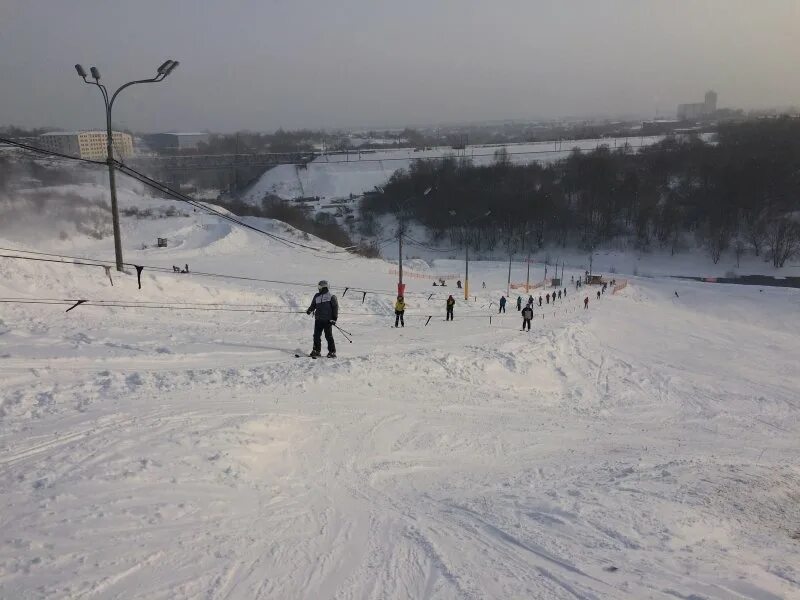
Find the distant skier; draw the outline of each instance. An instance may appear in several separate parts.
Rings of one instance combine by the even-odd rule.
[[[321,356],[321,336],[324,331],[328,350],[327,358],[336,358],[335,342],[332,333],[332,328],[336,323],[338,316],[338,301],[336,297],[329,292],[327,280],[321,280],[318,284],[318,292],[312,300],[311,304],[306,312],[310,315],[314,312],[315,322],[313,340],[313,349],[309,356],[316,357]]]
[[[567,289],[566,286],[563,290],[563,293],[565,299],[567,294]]]
[[[528,301],[527,304],[532,306],[534,303],[534,299],[532,295],[529,295]]]
[[[574,275],[572,275],[571,278],[571,283],[574,283]]]
[[[454,320],[453,312],[455,303],[455,301],[452,295],[447,298],[446,305],[446,321],[450,321]]]
[[[404,301],[404,297],[402,295],[399,295],[394,305],[396,318],[394,327],[397,328],[399,323],[401,327],[404,327],[404,313],[406,305]]]
[[[462,289],[462,284],[461,280],[457,280],[457,287],[458,289]]]
[[[501,298],[499,302],[499,313],[505,313],[506,311],[506,301],[507,303],[505,296],[501,296]]]
[[[546,304],[550,305],[550,295],[548,292],[546,295]]]
[[[598,289],[597,294],[597,299],[599,300],[601,296],[601,293]]]
[[[518,296],[517,301],[517,310],[520,311],[521,311],[522,307],[522,300],[521,296]]]
[[[523,331],[527,328],[528,331],[530,331],[531,321],[533,317],[533,309],[529,303],[522,311],[523,322],[522,329]]]
[[[589,299],[589,298],[587,295],[584,299],[584,309],[588,309]]]
[[[540,308],[542,305],[542,298],[541,293],[538,298],[538,304]]]
[[[485,282],[482,282],[482,288],[485,289],[486,289],[486,285]]]
[[[558,298],[560,301],[561,297],[561,291],[560,289],[557,293]]]
[[[678,298],[679,298],[678,292],[676,290],[674,293],[677,299]]]

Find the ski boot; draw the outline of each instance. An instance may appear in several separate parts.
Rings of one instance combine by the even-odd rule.
[[[328,358],[336,358],[336,353],[334,352],[327,352],[329,353],[325,356]]]
[[[309,357],[313,358],[317,358],[321,356],[321,351],[319,350],[314,349],[309,353]]]

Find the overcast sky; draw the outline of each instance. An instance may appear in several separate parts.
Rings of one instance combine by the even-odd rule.
[[[590,115],[672,116],[678,102],[700,101],[708,88],[718,91],[720,106],[751,108],[800,104],[800,0],[106,0],[0,0],[0,123],[80,129],[104,125],[100,92],[80,82],[72,65],[99,66],[104,82],[111,86],[151,74],[166,57],[181,60],[181,65],[164,83],[137,87],[123,92],[114,110],[115,122],[139,131],[177,131],[376,126]]]

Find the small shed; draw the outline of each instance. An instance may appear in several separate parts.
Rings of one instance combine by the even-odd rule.
[[[604,282],[602,275],[588,275],[586,278],[586,283],[590,285],[602,285]]]
[[[561,279],[559,278],[552,278],[551,283],[552,287],[560,287],[561,285]]]
[[[157,238],[157,247],[161,248],[163,247],[167,247],[168,243],[168,242],[167,238]]]

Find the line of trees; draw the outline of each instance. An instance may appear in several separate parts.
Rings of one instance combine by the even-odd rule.
[[[573,152],[568,158],[548,165],[515,165],[502,148],[490,166],[474,166],[470,161],[453,157],[435,161],[415,161],[409,169],[396,173],[380,193],[366,195],[361,208],[367,223],[376,216],[402,210],[429,229],[433,242],[449,237],[451,243],[492,251],[499,243],[511,250],[573,244],[589,248],[623,238],[639,249],[668,248],[673,254],[694,244],[705,248],[715,263],[731,248],[738,259],[748,251],[772,261],[774,267],[781,267],[800,250],[800,119],[783,118],[724,125],[710,143],[696,137],[685,138],[671,137],[637,152],[625,147],[613,151],[605,146],[589,153]],[[491,215],[467,224],[472,219],[489,211]],[[422,193],[430,187],[434,191],[426,196]]]

